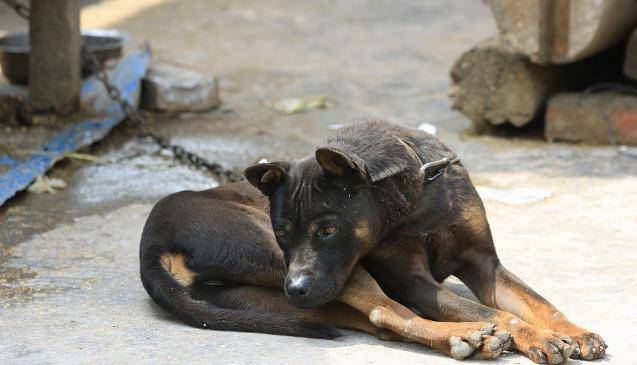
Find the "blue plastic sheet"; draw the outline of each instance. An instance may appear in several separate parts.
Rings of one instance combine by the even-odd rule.
[[[37,176],[41,176],[67,153],[76,151],[105,137],[111,129],[125,119],[125,114],[119,105],[111,100],[102,85],[96,77],[92,76],[84,81],[81,88],[81,96],[82,112],[97,116],[80,121],[63,130],[40,146],[34,146],[31,154],[24,159],[18,160],[14,159],[9,155],[0,155],[0,165],[8,169],[4,174],[0,175],[0,206],[18,192],[26,188]],[[137,107],[141,90],[141,79],[145,74],[151,58],[150,50],[146,47],[128,55],[120,60],[116,66],[108,71],[110,80],[120,91],[123,98],[133,105]]]

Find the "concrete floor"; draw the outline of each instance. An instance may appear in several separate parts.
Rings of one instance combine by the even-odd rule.
[[[632,364],[630,350],[637,325],[637,245],[637,162],[615,154],[614,148],[551,144],[532,138],[469,137],[461,133],[469,122],[450,110],[446,98],[449,67],[459,53],[496,30],[485,7],[480,1],[294,1],[137,1],[134,8],[123,11],[121,0],[94,3],[84,9],[84,25],[115,27],[131,33],[133,45],[148,38],[158,59],[187,64],[220,78],[224,106],[209,113],[157,118],[154,127],[183,145],[230,168],[240,168],[261,158],[295,158],[311,153],[335,124],[363,116],[384,117],[412,127],[424,122],[437,125],[440,138],[459,153],[477,186],[503,189],[530,188],[551,191],[551,198],[518,206],[485,199],[501,261],[578,323],[604,336],[610,347],[604,363]],[[69,187],[55,195],[22,194],[0,210],[0,364],[69,363],[173,363],[198,362],[227,364],[398,363],[453,364],[451,360],[418,345],[384,342],[355,332],[333,341],[193,329],[171,319],[150,302],[139,281],[137,251],[141,229],[153,202],[166,194],[183,189],[204,189],[217,183],[203,173],[183,167],[157,151],[153,145],[133,138],[134,130],[124,126],[86,153],[117,159],[118,163],[98,164],[74,160],[59,164],[50,174],[65,180]],[[327,95],[334,104],[330,109],[288,116],[264,108],[264,101],[316,93]],[[21,28],[10,13],[0,13],[3,31]],[[502,356],[498,363],[529,364],[526,358],[510,353]],[[452,280],[447,285],[466,295],[466,289]]]

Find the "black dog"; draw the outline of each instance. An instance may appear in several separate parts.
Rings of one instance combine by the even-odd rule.
[[[140,250],[141,276],[145,289],[158,304],[193,326],[222,330],[249,331],[309,337],[329,338],[339,335],[331,325],[360,329],[384,338],[406,337],[458,358],[495,358],[511,344],[537,362],[561,363],[571,356],[589,359],[604,357],[606,346],[601,337],[569,322],[563,314],[499,264],[483,205],[467,173],[452,152],[429,134],[373,120],[340,128],[315,155],[298,161],[257,164],[244,170],[248,180],[201,192],[184,191],[163,199],[154,207],[143,231]],[[476,294],[482,304],[458,297],[439,284],[450,275],[456,275]],[[422,319],[405,307],[415,308],[420,314],[440,322]]]

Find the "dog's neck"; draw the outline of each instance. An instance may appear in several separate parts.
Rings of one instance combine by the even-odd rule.
[[[410,212],[422,192],[423,184],[419,183],[420,179],[418,169],[418,163],[414,163],[398,173],[388,177],[374,184],[373,195],[379,205],[382,216],[383,226],[381,232],[381,240],[396,229],[412,218]],[[417,153],[410,148],[415,157]]]
[[[423,165],[423,157],[417,147],[410,143],[398,138],[405,148],[405,154],[413,159],[413,163],[409,164],[401,171],[374,184],[373,192],[382,213],[384,222],[382,232],[381,241],[388,235],[423,214],[421,201],[424,199],[436,199],[431,194],[431,189],[427,189],[428,182],[423,179],[423,175],[419,168]],[[439,185],[443,181],[436,181]],[[446,180],[442,177],[440,180]]]

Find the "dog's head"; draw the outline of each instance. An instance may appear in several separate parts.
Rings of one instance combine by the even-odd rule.
[[[285,291],[291,302],[298,306],[309,307],[324,304],[334,299],[342,289],[356,263],[378,243],[381,233],[382,213],[379,205],[372,195],[372,182],[364,162],[356,156],[333,147],[323,147],[316,150],[316,155],[293,163],[281,162],[257,164],[246,168],[245,174],[249,182],[270,198],[270,212],[272,224],[277,241],[284,253],[288,271],[285,283]]]

